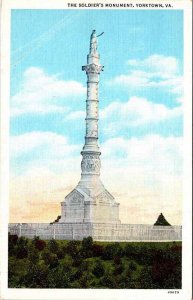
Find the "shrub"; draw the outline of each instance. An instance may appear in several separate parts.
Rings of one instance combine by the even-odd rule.
[[[122,256],[123,255],[123,251],[119,243],[111,243],[107,245],[104,250],[103,255],[103,259],[108,260],[110,260],[118,256]]]
[[[30,266],[26,275],[24,278],[24,281],[25,287],[34,288],[46,288],[48,285],[47,281],[48,269],[45,265],[37,265],[39,264],[33,265],[34,264],[30,265]]]
[[[49,261],[49,265],[51,269],[54,268],[56,268],[58,266],[59,262],[56,254],[51,254]]]
[[[59,246],[56,240],[52,239],[50,241],[49,239],[48,246],[48,247],[50,251],[51,252],[56,254],[58,252],[59,248]]]
[[[77,256],[74,257],[73,261],[73,265],[74,267],[78,267],[82,264],[83,260],[83,259],[78,252]]]
[[[114,264],[117,265],[121,264],[121,258],[119,256],[115,256],[113,262],[114,260]]]
[[[123,272],[124,268],[122,263],[118,265],[115,265],[114,271],[113,274],[115,275],[119,275]]]
[[[130,243],[129,243],[125,245],[124,250],[126,256],[130,258],[134,257],[134,256],[136,252],[136,247]]]
[[[35,248],[40,251],[42,251],[46,246],[46,242],[42,240],[36,240],[35,243]]]
[[[181,286],[181,270],[176,262],[176,261],[170,259],[166,259],[162,261],[154,261],[152,268],[152,279],[157,288],[180,288]],[[171,280],[171,278],[175,278],[175,282],[174,280]],[[171,284],[172,286],[169,285]]]
[[[79,280],[79,281],[81,288],[86,288],[93,287],[94,285],[94,277],[91,273],[87,272],[83,273],[83,274]]]
[[[115,288],[116,286],[115,282],[112,276],[113,275],[107,274],[105,276],[101,278],[100,282],[103,287],[110,288]]]
[[[131,261],[128,266],[129,270],[132,272],[137,270],[137,264],[133,261]]]
[[[97,260],[96,259],[94,268],[92,272],[97,278],[98,278],[102,277],[104,274],[105,270],[103,265],[101,261],[102,260]]]
[[[33,263],[34,264],[36,264],[39,260],[39,255],[38,250],[33,246],[35,245],[31,245],[28,249],[28,257],[29,261]]]
[[[152,268],[150,267],[143,267],[140,272],[139,279],[140,288],[147,289],[155,288],[152,278]]]
[[[132,282],[132,278],[131,273],[127,272],[122,272],[118,279],[118,287],[123,289],[126,288],[127,288],[127,289],[131,287]]]
[[[82,241],[82,245],[80,251],[82,256],[86,258],[89,257],[93,256],[92,255],[93,243],[93,241],[92,237],[87,237],[88,238],[84,238]]]
[[[47,250],[48,251],[44,251],[42,254],[42,258],[47,266],[49,266],[51,269],[57,267],[59,263],[57,255],[55,253],[51,253]]]
[[[104,251],[104,247],[101,245],[99,245],[95,243],[92,245],[92,250],[93,256],[99,257],[103,255]]]
[[[60,248],[59,246],[59,250],[57,252],[58,259],[63,259],[65,257],[66,253],[67,253],[66,248],[65,246],[61,246]]]
[[[9,256],[11,256],[15,254],[15,248],[17,243],[18,237],[17,235],[10,235],[9,233],[8,238],[8,246]]]
[[[88,238],[84,238],[82,241],[82,248],[84,249],[88,249],[86,250],[90,249],[91,250],[93,245],[93,241],[92,237],[86,237]]]
[[[85,260],[82,260],[82,262],[79,267],[79,270],[83,272],[88,271],[89,267],[89,262]]]
[[[20,237],[19,239],[18,237],[16,248],[16,257],[20,259],[26,258],[28,255],[28,242],[26,238],[22,237]]]
[[[11,244],[16,245],[16,244],[18,240],[18,235],[11,235],[9,232],[8,236],[8,240],[9,244]]]
[[[75,258],[77,255],[79,251],[79,245],[80,243],[76,241],[69,241],[66,248],[66,253],[68,254],[73,258]]]

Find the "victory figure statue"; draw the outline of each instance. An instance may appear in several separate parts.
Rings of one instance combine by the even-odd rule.
[[[97,49],[98,45],[97,41],[96,30],[93,30],[90,38],[90,53],[95,53],[93,54],[97,53]]]

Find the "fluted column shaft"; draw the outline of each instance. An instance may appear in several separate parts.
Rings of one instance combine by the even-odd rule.
[[[81,163],[82,175],[100,175],[100,159],[99,157],[101,153],[98,144],[98,101],[99,75],[103,68],[100,64],[99,58],[100,58],[96,48],[93,48],[93,39],[97,40],[96,37],[91,36],[90,52],[87,57],[87,65],[82,67],[82,71],[86,71],[87,77],[87,89],[86,112],[86,126],[85,143],[83,149],[81,153],[83,157]]]

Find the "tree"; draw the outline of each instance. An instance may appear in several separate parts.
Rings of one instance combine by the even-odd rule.
[[[50,253],[49,250],[47,250],[42,253],[42,258],[47,266],[49,266],[51,269],[57,267],[59,263],[57,255],[54,253]]]
[[[39,239],[39,236],[37,239],[36,237],[33,241],[34,245],[37,250],[42,251],[46,246],[46,242],[43,240]]]
[[[77,257],[77,256],[79,252],[79,245],[80,243],[76,241],[72,240],[74,241],[69,241],[66,248],[66,253],[68,254],[73,258]]]
[[[51,253],[53,253],[57,254],[58,250],[59,250],[59,246],[56,240],[52,239],[50,241],[49,239],[48,246],[48,247]]]
[[[92,250],[93,256],[99,257],[103,255],[104,251],[104,247],[101,245],[94,243],[93,242]]]
[[[88,272],[84,272],[80,279],[79,280],[79,281],[81,288],[86,288],[93,287],[94,285],[94,278],[93,274]]]
[[[92,237],[86,237],[88,238],[84,238],[82,241],[82,245],[80,250],[83,257],[91,257],[92,255],[93,240]]]
[[[10,234],[9,232],[8,239],[8,246],[9,256],[11,256],[15,254],[15,250],[18,238],[18,236],[16,235],[10,235]]]
[[[48,275],[48,267],[44,265],[35,264],[31,264],[28,269],[26,276],[24,277],[24,281],[25,287],[32,288],[44,288],[48,287],[47,277]]]
[[[59,263],[58,258],[56,254],[51,254],[49,260],[49,265],[51,269],[54,268],[56,268],[57,267]]]
[[[33,264],[37,264],[39,260],[39,253],[37,249],[35,248],[33,244],[28,248],[28,257],[29,261]]]
[[[98,259],[95,261],[95,265],[93,270],[92,271],[93,274],[98,278],[102,277],[103,276],[105,271],[104,266],[100,259]]]
[[[140,272],[139,281],[140,287],[138,288],[147,289],[156,288],[153,282],[152,277],[152,268],[150,267],[143,267]]]
[[[165,218],[162,213],[158,216],[158,219],[157,220],[154,224],[154,226],[171,226],[171,225]]]
[[[112,275],[113,274],[109,274],[107,273],[100,279],[100,283],[102,287],[111,288],[116,288],[116,284],[114,279]]]
[[[137,264],[133,261],[130,262],[128,267],[131,272],[138,270],[137,269]]]
[[[123,254],[123,249],[121,247],[119,243],[111,243],[107,245],[104,250],[103,255],[103,259],[108,260],[110,260],[118,256],[122,256]]]
[[[16,250],[16,254],[17,258],[22,259],[27,257],[28,255],[28,240],[26,238],[22,237],[20,237],[17,241]]]

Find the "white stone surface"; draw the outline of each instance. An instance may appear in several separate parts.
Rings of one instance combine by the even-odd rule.
[[[182,226],[158,226],[138,224],[118,224],[96,223],[81,223],[74,224],[76,223],[58,223],[52,224],[39,223],[17,224],[9,224],[9,230],[10,234],[16,234],[19,236],[24,236],[29,238],[33,238],[34,236],[38,236],[43,239],[48,239],[75,240],[81,240],[86,237],[92,236],[93,240],[100,241],[140,241],[161,241],[159,242],[168,241],[182,241]]]
[[[100,179],[100,170],[101,166],[100,157],[100,150],[98,144],[98,103],[99,77],[100,73],[103,69],[103,67],[100,63],[100,58],[97,48],[98,44],[95,30],[93,31],[90,40],[90,50],[87,56],[87,65],[82,67],[82,70],[86,72],[87,78],[87,89],[86,112],[86,126],[85,143],[81,153],[82,157],[81,168],[82,172],[80,181],[73,191],[65,197],[65,201],[61,203],[61,216],[60,223],[94,222],[101,223],[120,223],[119,216],[119,205],[111,194],[104,187]]]

